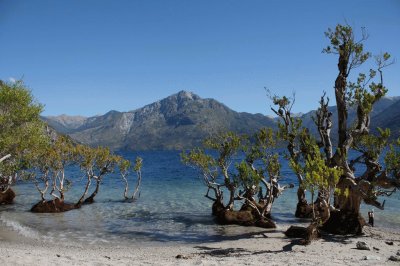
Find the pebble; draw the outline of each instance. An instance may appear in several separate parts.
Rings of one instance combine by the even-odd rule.
[[[358,241],[356,244],[357,249],[362,250],[370,250],[370,246],[369,248],[368,245],[365,243],[367,242]]]
[[[378,260],[378,262],[381,258],[377,256],[369,255],[368,256],[364,256],[363,259],[364,260]]]
[[[179,254],[174,258],[181,259],[187,259],[189,258],[181,254]]]
[[[392,261],[400,262],[400,257],[398,256],[393,256],[393,255],[389,257],[389,260]]]

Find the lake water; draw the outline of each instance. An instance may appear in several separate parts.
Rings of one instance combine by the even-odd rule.
[[[195,170],[181,164],[179,152],[171,151],[127,153],[123,156],[132,160],[138,155],[144,159],[141,193],[139,200],[135,202],[123,202],[123,195],[124,185],[119,175],[109,175],[104,181],[94,204],[86,205],[79,209],[63,213],[51,214],[42,214],[30,213],[30,209],[40,198],[33,184],[20,182],[13,187],[16,193],[15,204],[6,206],[0,206],[0,224],[16,231],[20,234],[32,238],[40,238],[49,241],[80,241],[88,244],[111,243],[139,244],[171,243],[188,242],[192,243],[212,241],[223,238],[241,237],[239,235],[263,230],[255,227],[225,226],[216,225],[211,214],[211,201],[204,197],[206,190],[198,176]],[[294,213],[296,205],[296,188],[287,191],[275,201],[273,209],[273,218],[279,226],[305,221],[294,218]],[[390,197],[386,199],[385,211],[375,209],[375,226],[400,230],[400,192]],[[85,180],[77,169],[71,169],[69,173],[73,181],[73,186],[66,194],[66,199],[75,203],[83,189]],[[280,174],[286,177],[281,180],[281,184],[298,182],[285,163]],[[136,180],[131,179],[130,185],[132,190]],[[368,206],[363,206],[363,212],[366,216]]]

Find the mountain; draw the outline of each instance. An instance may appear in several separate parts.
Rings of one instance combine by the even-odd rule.
[[[111,111],[103,115],[87,118],[83,117],[61,116],[43,118],[48,124],[60,133],[68,134],[76,141],[94,146],[104,145],[116,150],[175,149],[190,148],[201,144],[203,139],[213,134],[223,131],[233,131],[239,133],[251,134],[263,127],[274,127],[276,123],[272,118],[259,114],[240,113],[232,110],[223,104],[213,99],[203,99],[190,92],[182,91],[166,98],[133,111],[125,112]]]
[[[395,97],[384,97],[374,104],[371,114],[371,123],[370,127],[374,132],[377,127],[390,128],[392,132],[392,137],[399,137],[400,119],[400,96]],[[317,129],[311,116],[315,116],[316,111],[314,110],[305,114],[301,117],[303,121],[303,126],[309,128],[312,133],[317,136],[318,134]],[[332,140],[334,141],[337,140],[337,136],[338,126],[337,122],[338,118],[336,106],[329,106],[328,109],[333,115],[332,119],[333,123],[333,127],[331,131]],[[356,109],[350,106],[348,114],[348,119],[349,127],[355,121],[356,117]],[[397,129],[397,135],[396,132],[396,127]]]
[[[87,118],[82,116],[70,116],[63,114],[64,115],[54,116],[41,117],[43,121],[47,122],[52,128],[58,132],[66,134],[72,133],[73,131],[81,126],[86,122]]]
[[[378,114],[372,117],[371,119],[371,123],[376,129],[376,127],[385,128],[390,128],[391,130],[391,136],[394,138],[399,138],[400,136],[400,100],[398,100]]]
[[[164,99],[135,110],[127,112],[110,111],[106,114],[92,117],[72,116],[63,115],[43,117],[46,122],[59,133],[67,134],[78,142],[88,144],[93,146],[104,145],[116,150],[179,149],[188,148],[200,145],[203,139],[213,134],[223,131],[233,131],[239,133],[251,134],[263,127],[276,127],[277,118],[267,116],[260,114],[239,113],[232,110],[223,104],[213,99],[203,99],[190,92],[182,91]],[[374,105],[371,115],[371,130],[376,132],[376,127],[390,128],[394,137],[400,137],[400,97],[384,97]],[[302,118],[304,126],[309,128],[313,134],[319,137],[312,118],[316,110],[303,114],[297,114]],[[335,144],[337,137],[337,117],[336,106],[330,106],[329,110],[333,113],[333,120],[332,139]],[[350,107],[348,116],[349,126],[353,123],[356,116],[356,109]]]

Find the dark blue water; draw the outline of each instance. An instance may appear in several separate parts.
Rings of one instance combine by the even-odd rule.
[[[17,196],[13,205],[7,206],[0,206],[0,222],[23,235],[34,238],[41,238],[51,241],[81,241],[94,244],[103,243],[128,243],[197,242],[214,241],[239,237],[244,234],[262,230],[254,227],[247,228],[236,226],[217,226],[211,215],[211,201],[204,197],[206,189],[195,170],[182,164],[180,160],[179,152],[173,151],[127,153],[123,154],[126,158],[133,160],[138,155],[143,158],[143,177],[140,198],[134,202],[123,202],[123,195],[124,185],[119,175],[113,174],[105,178],[95,203],[91,205],[84,206],[80,209],[58,214],[37,214],[29,212],[30,207],[39,200],[39,195],[32,183],[24,183],[20,182],[14,186]],[[296,188],[287,191],[277,199],[273,208],[273,218],[281,227],[293,223],[304,222],[295,218],[293,214],[296,206]],[[400,228],[400,195],[397,194],[387,199],[385,211],[375,210],[376,222],[377,226],[389,228]],[[71,168],[68,172],[73,182],[73,186],[66,194],[66,201],[76,202],[82,192],[85,180],[77,168]],[[285,162],[283,162],[281,183],[297,183],[297,180]],[[131,175],[130,186],[132,190],[136,181]],[[363,212],[367,213],[367,207],[363,207]]]

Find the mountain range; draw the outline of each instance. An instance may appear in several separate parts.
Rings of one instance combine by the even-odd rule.
[[[204,99],[191,92],[182,91],[161,100],[132,111],[125,112],[111,111],[105,114],[91,117],[61,115],[41,117],[45,122],[59,133],[66,134],[78,142],[94,146],[107,146],[114,150],[146,150],[183,149],[201,145],[203,139],[215,133],[226,131],[232,131],[242,134],[251,134],[263,127],[269,127],[276,128],[278,119],[260,114],[254,114],[233,111],[223,104],[213,99]],[[394,137],[400,137],[400,97],[385,97],[375,104],[371,116],[371,128],[382,127],[389,127]],[[303,125],[311,129],[315,128],[311,117],[316,111],[312,111],[301,115]],[[349,120],[352,121],[355,117],[355,109],[349,108]],[[330,109],[334,116],[333,121],[337,120],[336,107],[331,105]],[[336,132],[338,128],[334,126],[332,132]]]
[[[223,104],[213,99],[203,99],[190,92],[182,91],[164,99],[145,106],[137,110],[126,112],[111,111],[103,115],[93,117],[69,116],[65,115],[42,117],[46,122],[58,132],[69,135],[76,141],[94,146],[104,145],[116,150],[176,149],[180,149],[200,145],[203,139],[213,134],[224,131],[231,131],[250,134],[263,127],[274,127],[276,123],[274,119],[260,114],[240,113],[232,110]]]

